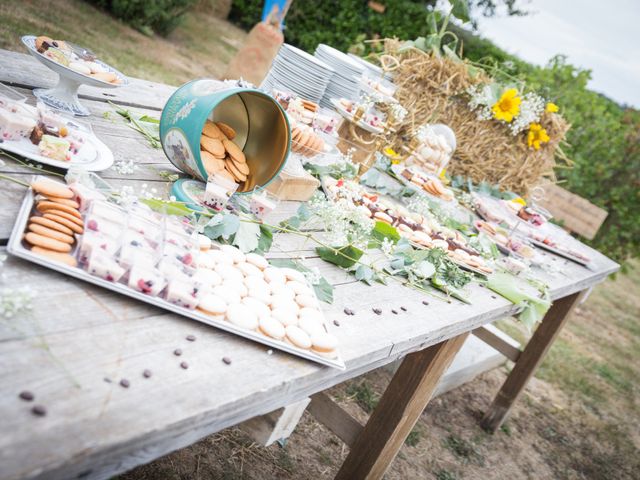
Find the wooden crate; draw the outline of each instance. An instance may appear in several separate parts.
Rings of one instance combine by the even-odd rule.
[[[536,202],[549,211],[556,220],[562,221],[565,228],[588,239],[593,239],[609,213],[607,211],[592,204],[588,200],[566,190],[554,184],[545,184],[543,187],[545,192],[544,199]]]

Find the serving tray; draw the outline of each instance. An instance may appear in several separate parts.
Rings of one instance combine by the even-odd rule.
[[[223,315],[219,318],[208,315],[173,304],[161,298],[149,296],[130,288],[126,285],[107,281],[91,275],[79,267],[74,267],[52,261],[45,257],[33,253],[23,244],[23,237],[29,217],[33,209],[35,197],[33,191],[29,189],[22,203],[7,246],[7,251],[11,254],[31,262],[121,294],[175,313],[187,318],[209,325],[299,357],[324,365],[343,370],[346,368],[344,363],[340,356],[334,359],[327,358],[317,355],[310,351],[298,348],[283,341],[276,340],[256,332],[239,328],[224,320]]]

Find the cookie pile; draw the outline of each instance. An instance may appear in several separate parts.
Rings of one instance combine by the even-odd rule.
[[[323,139],[316,134],[312,129],[299,126],[297,126],[292,129],[292,150],[295,152],[307,157],[311,157],[323,151],[324,145]]]
[[[453,200],[454,196],[452,191],[446,188],[439,179],[427,175],[409,168],[405,168],[402,172],[401,175],[408,180],[418,186],[422,187],[423,190],[432,195],[443,199],[447,201]]]
[[[32,252],[45,256],[53,260],[72,266],[78,265],[75,259],[70,253],[76,241],[75,234],[83,234],[83,220],[79,208],[79,204],[73,199],[74,195],[73,191],[63,184],[44,178],[40,178],[31,184],[32,189],[40,195],[36,203],[36,212],[29,218],[28,231],[23,238],[31,247]]]
[[[197,257],[195,279],[200,285],[199,295],[196,308],[200,312],[229,322],[239,328],[250,330],[327,358],[337,358],[337,339],[327,332],[317,298],[303,274],[296,270],[271,266],[265,258],[254,253],[245,254],[235,247],[227,245],[214,246],[204,238],[200,246],[200,253]]]
[[[205,169],[209,175],[219,174],[237,183],[245,183],[250,175],[250,170],[243,152],[233,141],[236,135],[235,130],[227,124],[220,122],[207,121],[203,129],[200,144],[201,148],[200,155]]]

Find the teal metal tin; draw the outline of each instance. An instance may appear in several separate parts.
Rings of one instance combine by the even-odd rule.
[[[206,183],[208,174],[200,154],[200,141],[206,120],[222,122],[232,127],[237,133],[233,141],[245,154],[250,173],[246,181],[241,183],[237,193],[251,192],[255,187],[265,187],[276,177],[286,162],[290,149],[290,127],[286,114],[276,100],[260,90],[240,87],[230,87],[227,83],[210,79],[198,79],[183,85],[169,98],[163,110],[160,122],[160,139],[165,153],[173,165],[183,172]]]
[[[196,211],[205,211],[204,202],[204,197],[206,186],[206,184],[199,180],[183,178],[178,180],[172,185],[171,194],[176,197],[177,201],[184,202],[186,206]]]

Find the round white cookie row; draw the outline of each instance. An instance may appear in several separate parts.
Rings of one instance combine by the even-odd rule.
[[[210,249],[201,252],[197,260],[197,269],[194,277],[204,288],[197,307],[202,312],[216,316],[224,316],[226,320],[239,327],[250,330],[256,330],[269,337],[286,342],[303,349],[310,349],[320,355],[335,358],[337,342],[334,336],[326,332],[323,317],[313,290],[309,287],[303,274],[290,268],[271,267],[265,258],[256,254],[245,254],[233,246],[222,245],[217,249]]]

